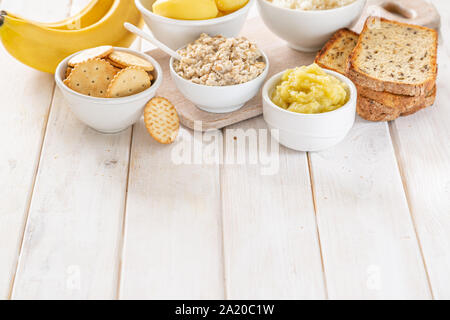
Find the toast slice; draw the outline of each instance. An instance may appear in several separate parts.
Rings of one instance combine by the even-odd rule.
[[[357,108],[357,112],[360,117],[366,120],[379,122],[382,121],[392,121],[398,118],[401,114],[401,110],[397,108],[393,108],[385,106],[380,103],[365,97],[358,95]]]
[[[435,101],[436,95],[436,90],[433,90],[431,94],[425,97],[424,101],[415,105],[410,106],[407,108],[402,110],[401,108],[393,107],[389,107],[382,104],[378,102],[358,94],[357,112],[362,118],[371,121],[391,121],[396,119],[401,116],[405,116],[413,114],[420,110],[433,105]]]
[[[438,36],[437,32],[429,28],[406,24],[376,17],[369,17],[366,22],[357,44],[349,58],[347,76],[357,84],[375,91],[388,92],[400,95],[416,96],[425,95],[430,92],[435,85],[437,73],[437,58]]]
[[[315,63],[324,68],[332,70],[340,73],[346,75],[346,71],[348,58],[358,42],[359,34],[345,28],[337,31],[316,56]],[[402,110],[413,108],[418,105],[425,105],[426,101],[427,95],[415,96],[399,95],[386,92],[375,91],[366,87],[360,85],[356,85],[359,94],[364,97],[390,108],[395,108]],[[433,87],[432,91],[436,89]]]
[[[344,28],[337,31],[332,37],[318,53],[315,59],[315,63],[322,67],[345,75],[346,73],[348,58],[355,47],[357,43],[359,38],[359,34],[348,29]]]
[[[401,116],[406,116],[411,115],[423,109],[431,106],[434,105],[436,98],[436,86],[433,91],[428,95],[426,96],[425,101],[424,103],[419,103],[413,106],[409,107],[408,106],[404,112],[402,112]]]
[[[400,110],[404,110],[412,108],[418,105],[426,104],[427,98],[431,95],[435,94],[436,86],[428,93],[426,95],[416,96],[397,95],[392,93],[375,91],[362,86],[356,85],[357,90],[358,94],[364,97],[382,104],[383,105],[390,108],[396,108]]]

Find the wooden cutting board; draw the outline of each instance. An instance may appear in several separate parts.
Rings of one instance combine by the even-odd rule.
[[[160,50],[153,50],[147,53],[155,58],[162,66],[164,75],[163,83],[158,91],[158,95],[168,98],[176,107],[183,125],[194,130],[194,121],[202,121],[202,130],[218,129],[258,116],[262,114],[261,93],[252,99],[241,109],[230,113],[222,114],[209,113],[199,109],[179,92],[170,77],[169,64],[169,57]],[[257,42],[258,46],[267,54],[270,62],[270,68],[268,78],[281,71],[292,67],[311,64],[314,60],[316,53],[309,53],[299,52],[289,48],[283,40],[277,37],[267,29],[262,20],[258,17],[247,20],[241,34]],[[434,6],[425,0],[369,0],[363,15],[353,28],[357,32],[361,31],[367,17],[371,15],[381,16],[390,19],[408,23],[421,25],[437,29],[440,24],[440,16]]]

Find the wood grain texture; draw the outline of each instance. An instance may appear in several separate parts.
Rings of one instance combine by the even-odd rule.
[[[35,188],[33,196],[13,293],[13,299],[105,299],[114,298],[116,293],[121,229],[125,203],[125,196],[131,129],[117,135],[103,135],[90,129],[77,120],[70,111],[59,90],[57,90],[51,112]]]
[[[60,92],[56,90],[48,125],[35,187],[13,292],[13,299],[53,298],[60,299],[107,299],[115,297],[118,280],[119,258],[122,224],[124,209],[131,129],[116,135],[102,135],[88,128],[74,117],[63,98]],[[88,0],[83,0],[78,5],[83,6]],[[80,8],[74,8],[72,14]]]
[[[182,128],[176,142],[171,145],[162,145],[153,140],[141,121],[135,126],[132,151],[125,228],[125,241],[123,259],[123,269],[120,288],[120,299],[224,299],[222,248],[219,171],[219,163],[203,164],[196,160],[196,164],[182,164],[174,154],[182,154],[180,150],[185,146],[189,151],[194,145],[192,131]],[[192,151],[192,160],[202,156],[202,152]],[[196,138],[198,142],[197,147],[202,148],[201,138]],[[215,141],[221,144],[221,138]]]
[[[379,298],[449,298],[450,240],[450,166],[450,132],[447,125],[450,75],[450,1],[434,0],[442,16],[438,97],[435,106],[412,116],[400,119],[391,125],[399,168],[386,124],[374,124],[359,120],[348,138],[336,148],[310,155],[313,176],[309,176],[307,155],[281,148],[278,174],[266,176],[260,174],[265,165],[174,164],[172,146],[160,146],[149,137],[141,121],[134,128],[117,135],[100,135],[75,120],[58,90],[54,96],[47,131],[46,127],[54,86],[51,76],[34,71],[15,61],[0,48],[0,64],[9,75],[0,77],[3,101],[0,105],[0,204],[0,298],[7,298],[21,252],[12,298],[92,299],[97,298],[184,298],[188,299],[231,298],[356,298],[360,299]],[[2,7],[41,21],[57,20],[67,15],[70,0],[0,0]],[[261,117],[234,125],[231,129],[266,128]],[[283,69],[282,55],[288,50],[285,46],[271,51],[274,68]],[[178,141],[192,142],[193,132],[182,127]],[[72,0],[72,13],[79,10],[89,0]],[[318,229],[314,212],[310,177],[315,191]],[[22,250],[21,243],[28,211],[29,215]],[[234,133],[227,131],[224,139],[233,138]]]
[[[321,261],[306,154],[281,148],[279,158],[279,165],[266,172],[271,174],[263,175],[261,169],[271,167],[269,162],[252,164],[248,161],[244,164],[227,164],[222,167],[222,197],[227,299],[320,299],[326,297]],[[242,133],[230,131],[230,129],[242,130],[249,133],[259,134],[255,129],[267,129],[264,121],[259,117],[225,129],[225,141],[244,142]],[[263,140],[259,140],[259,151],[252,147],[248,140],[244,150],[250,155],[266,151]],[[225,159],[232,154],[237,155],[238,150],[225,142]]]
[[[430,289],[427,282],[427,278],[397,166],[386,123],[372,123],[359,119],[344,142],[326,151],[311,154],[311,164],[316,196],[317,217],[330,299],[408,299],[431,298]]]
[[[446,1],[435,1],[436,6],[443,14],[443,27],[441,35],[443,42],[438,54],[439,71],[437,89],[438,94],[435,105],[412,116],[396,120],[392,125],[391,129],[397,149],[397,153],[411,209],[429,273],[435,299],[450,299],[450,233],[450,129],[448,123],[450,116],[450,110],[448,106],[450,99],[450,50],[449,23],[450,3]]]
[[[55,85],[52,76],[30,69],[12,58],[0,44],[0,68],[4,71],[0,77],[1,98],[0,109],[0,147],[1,151],[0,164],[0,227],[0,258],[0,298],[7,298],[16,268],[27,213],[40,153],[49,110]],[[2,9],[33,18],[45,20],[55,20],[65,17],[68,12],[70,0],[59,0],[47,1],[48,7],[31,0],[24,1],[4,0],[0,3]]]

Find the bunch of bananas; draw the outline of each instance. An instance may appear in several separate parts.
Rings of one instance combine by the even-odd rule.
[[[69,55],[88,48],[104,45],[109,45],[121,47],[128,47],[133,43],[135,36],[124,28],[123,24],[127,22],[142,27],[143,21],[140,13],[136,7],[133,0],[92,0],[87,7],[75,16],[56,23],[39,23],[28,20],[4,11],[0,12],[0,37],[6,50],[14,57],[23,63],[38,70],[50,73],[54,73],[59,62]]]

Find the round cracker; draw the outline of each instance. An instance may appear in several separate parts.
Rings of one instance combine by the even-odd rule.
[[[179,118],[176,110],[172,103],[166,99],[161,97],[155,97],[148,102],[144,110],[144,119],[145,125],[148,131],[153,138],[160,143],[165,144],[169,144],[173,142],[178,135],[180,124]]]
[[[123,69],[127,67],[128,66],[122,65],[120,64],[115,62],[108,58],[104,59],[114,66],[120,69]]]
[[[107,90],[110,84],[117,72],[117,69],[106,61],[98,58],[91,60],[78,64],[74,67],[66,81],[68,87],[75,91],[90,96],[107,98]]]
[[[68,63],[69,66],[73,67],[80,63],[86,62],[86,61],[98,58],[102,58],[106,57],[114,51],[112,46],[101,46],[99,47],[92,48],[84,51],[71,58]]]
[[[130,67],[120,70],[111,82],[108,87],[107,92],[108,97],[113,98],[125,97],[139,93],[147,89],[151,86],[151,80],[148,74],[144,69],[137,67]]]
[[[65,79],[67,79],[70,75],[73,69],[72,67],[67,67],[65,75]]]
[[[125,52],[117,51],[113,51],[108,57],[108,59],[112,61],[112,63],[117,64],[117,66],[129,67],[134,66],[143,68],[146,71],[153,71],[154,69],[153,65],[148,61],[132,54]]]

